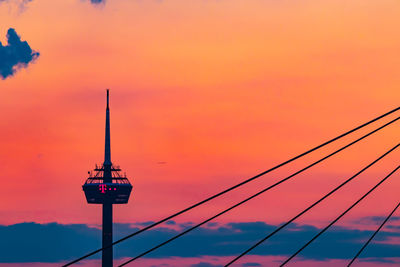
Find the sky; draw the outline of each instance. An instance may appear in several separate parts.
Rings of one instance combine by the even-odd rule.
[[[87,177],[87,172],[104,160],[105,89],[110,87],[112,161],[125,171],[134,188],[129,203],[114,208],[114,221],[122,225],[155,221],[256,174],[398,106],[400,78],[400,22],[398,18],[400,3],[394,0],[263,1],[259,0],[104,0],[0,0],[0,111],[3,115],[0,121],[0,165],[3,175],[0,199],[0,223],[7,233],[13,225],[85,225],[87,232],[101,224],[101,207],[87,204],[81,187]],[[220,225],[260,222],[270,225],[277,225],[287,220],[397,144],[399,125],[395,123],[243,206],[217,219]],[[290,164],[175,220],[177,224],[198,222],[283,178],[398,116],[396,113],[319,151]],[[399,151],[395,150],[356,179],[296,222],[300,226],[322,228],[398,165]],[[339,222],[338,226],[348,230],[373,231],[378,222],[358,223],[366,218],[386,216],[398,202],[399,175],[395,174]],[[221,264],[207,257],[216,255],[201,254],[209,264]],[[385,242],[400,244],[398,238],[389,236]],[[67,260],[69,258],[45,259],[36,259],[46,262]],[[399,221],[393,220],[390,225],[399,227]],[[260,256],[281,257],[282,253]],[[338,255],[330,260],[343,260]],[[1,261],[18,262],[15,258]],[[201,264],[196,258],[191,264]],[[188,258],[194,255],[175,255]]]

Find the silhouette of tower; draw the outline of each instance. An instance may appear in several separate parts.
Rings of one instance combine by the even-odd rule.
[[[112,234],[113,217],[112,216],[113,204],[124,204],[128,203],[129,198],[132,188],[132,186],[124,173],[122,176],[120,167],[112,164],[111,159],[110,136],[110,122],[109,99],[109,91],[107,88],[106,126],[105,129],[105,146],[104,163],[99,166],[97,164],[94,170],[89,172],[89,177],[83,186],[82,185],[88,204],[102,204],[102,210],[103,214],[102,219],[102,248],[107,247],[111,245],[113,241]],[[112,246],[102,251],[102,267],[112,267],[113,261],[113,251]]]

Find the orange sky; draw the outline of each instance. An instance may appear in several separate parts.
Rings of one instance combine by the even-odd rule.
[[[22,10],[5,3],[0,4],[0,41],[4,44],[7,29],[11,27],[41,55],[36,62],[0,83],[0,148],[0,165],[2,172],[2,192],[0,196],[0,225],[25,221],[75,223],[100,223],[100,207],[86,205],[81,187],[89,170],[103,159],[105,88],[111,88],[111,137],[113,162],[126,171],[134,187],[130,203],[115,208],[116,221],[127,222],[157,219],[253,175],[378,115],[398,106],[400,94],[400,21],[398,17],[400,3],[394,0],[366,1],[327,0],[284,1],[232,0],[184,1],[138,1],[108,0],[105,5],[94,6],[86,1],[72,0],[33,0]],[[399,131],[398,124],[393,126],[293,181],[224,217],[220,221],[243,221],[264,220],[275,223],[286,219],[396,144]],[[384,161],[319,209],[305,217],[304,221],[316,223],[332,218],[398,164],[397,150]],[[185,216],[181,220],[201,218],[256,191],[322,155],[318,153],[281,171],[273,173],[243,190],[214,202],[210,206]],[[400,184],[398,174],[349,216],[349,220],[361,216],[386,214],[398,199]],[[323,152],[332,151],[336,146],[331,146]]]

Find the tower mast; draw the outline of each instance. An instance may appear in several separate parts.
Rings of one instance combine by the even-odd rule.
[[[112,230],[113,222],[113,204],[127,204],[133,187],[126,176],[121,174],[121,170],[118,166],[114,166],[111,161],[110,134],[110,121],[109,98],[109,90],[107,89],[106,123],[106,124],[105,125],[105,143],[104,162],[101,167],[96,166],[94,170],[97,174],[93,175],[89,171],[89,177],[82,187],[88,203],[91,204],[102,204],[102,247],[105,248],[102,253],[102,267],[112,267],[113,263],[113,250],[112,246],[113,238]]]
[[[110,135],[110,120],[109,99],[109,89],[107,89],[107,98],[106,115],[105,136],[105,145],[104,164],[103,162],[104,170],[104,182],[107,183],[111,183],[112,176],[111,173],[111,165],[112,167],[111,158]]]
[[[109,99],[109,89],[107,89],[107,98],[106,117],[105,140],[105,156],[103,165],[104,171],[103,177],[104,179],[103,183],[112,183],[111,160],[110,135],[110,122]],[[107,247],[111,245],[113,241],[112,229],[113,219],[112,202],[108,201],[104,201],[102,209],[103,214],[102,243],[102,247]],[[113,263],[113,248],[111,247],[104,250],[102,254],[102,267],[112,267]]]

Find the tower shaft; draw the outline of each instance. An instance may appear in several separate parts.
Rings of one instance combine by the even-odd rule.
[[[102,233],[102,247],[112,246],[111,245],[113,241],[112,232],[113,218],[112,209],[113,211],[112,204],[110,203],[105,203],[101,206],[103,206],[103,212]],[[113,265],[113,247],[110,247],[102,251],[102,267],[112,267]]]

